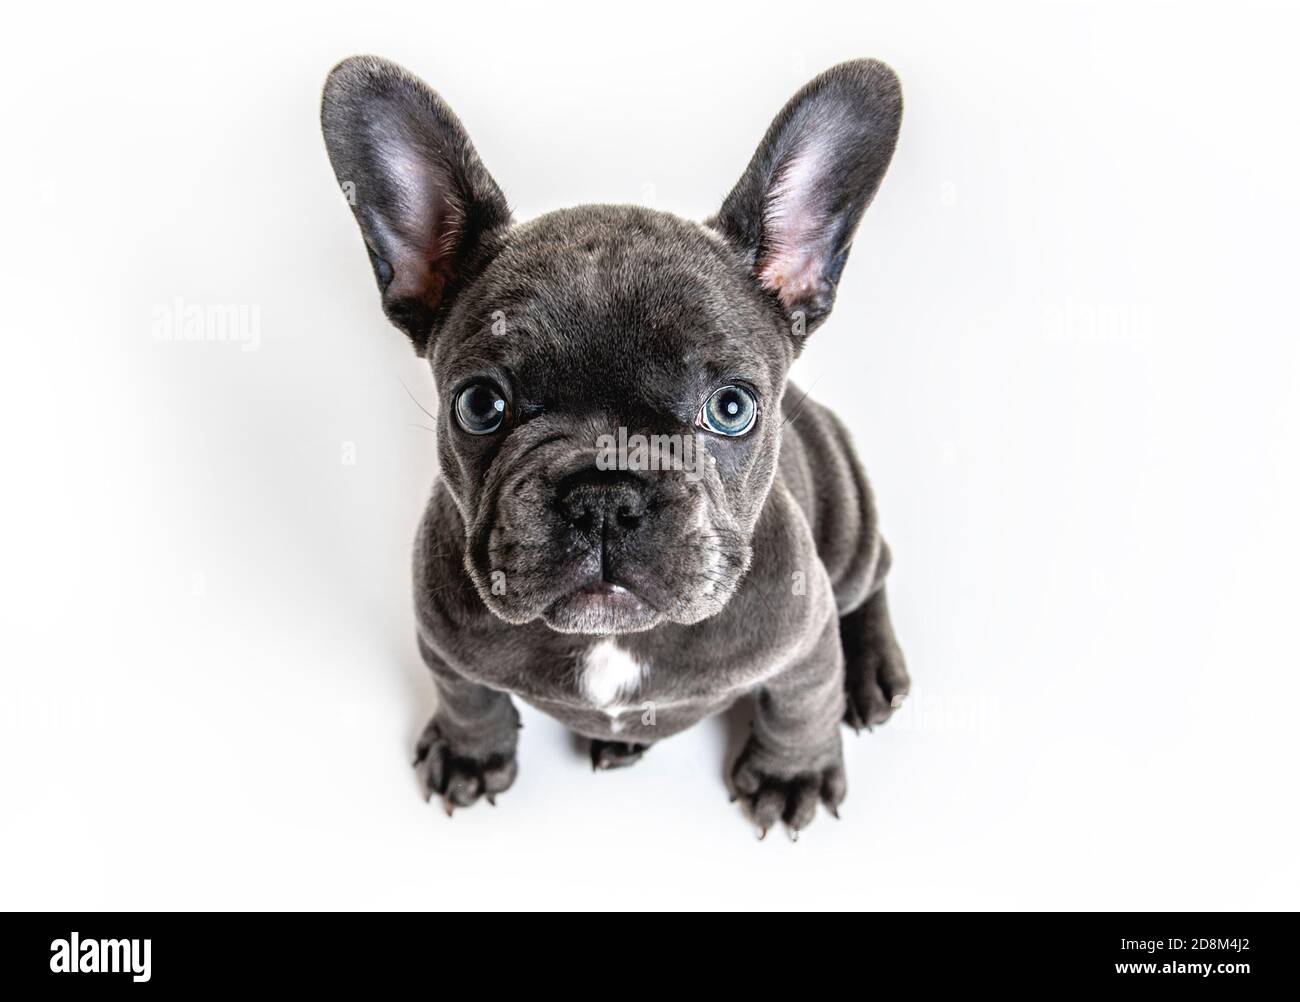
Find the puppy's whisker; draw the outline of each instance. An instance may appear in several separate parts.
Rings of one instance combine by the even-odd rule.
[[[783,419],[782,424],[783,428],[794,421],[802,412],[808,399],[812,389],[820,380],[821,376],[819,374],[804,392],[796,403],[792,412]]]

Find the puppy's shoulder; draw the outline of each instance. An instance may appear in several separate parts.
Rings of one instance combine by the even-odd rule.
[[[468,623],[489,615],[464,566],[464,527],[462,519],[446,486],[439,480],[435,484],[416,537],[413,558],[413,572],[416,610],[421,632],[435,636],[462,629]]]
[[[780,617],[794,617],[799,623],[785,622],[784,627],[815,625],[826,610],[833,610],[835,605],[830,580],[819,554],[813,532],[805,512],[783,478],[779,476],[774,482],[751,541],[753,555],[746,582],[762,596],[766,608],[779,610]]]
[[[841,613],[860,606],[879,573],[882,548],[873,493],[846,426],[835,413],[791,386],[783,404],[785,424],[780,467],[781,476],[807,519],[818,552],[830,576]]]

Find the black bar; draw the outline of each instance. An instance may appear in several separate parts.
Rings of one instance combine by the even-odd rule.
[[[429,985],[431,991],[450,990],[464,975],[498,988],[515,981],[536,989],[577,984],[598,995],[624,984],[684,990],[694,971],[807,982],[806,991],[819,990],[814,981],[844,978],[848,985],[885,985],[901,978],[914,989],[1016,987],[1169,987],[1235,995],[1293,985],[1297,966],[1293,913],[915,913],[816,915],[470,915],[379,913],[9,913],[0,918],[0,983],[38,988],[129,989],[133,992],[195,987],[215,990],[275,987],[342,989]],[[74,932],[78,947],[75,964],[71,949]],[[117,973],[88,969],[117,966]]]

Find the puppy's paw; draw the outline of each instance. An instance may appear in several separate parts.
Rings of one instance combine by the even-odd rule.
[[[446,736],[434,718],[426,727],[417,744],[414,766],[426,790],[426,798],[430,799],[436,794],[442,798],[444,809],[449,816],[459,807],[469,807],[482,797],[495,806],[495,795],[511,787],[518,772],[514,741],[503,741],[498,748],[460,746]]]
[[[733,767],[732,782],[735,797],[741,800],[748,815],[759,828],[761,840],[778,822],[784,822],[793,840],[814,819],[819,800],[835,817],[847,791],[840,741],[837,733],[833,745],[819,752],[804,754],[770,751],[755,737],[751,737]]]
[[[846,651],[845,676],[846,704],[844,722],[857,731],[885,723],[902,704],[910,689],[910,681],[901,650],[894,642],[882,642],[857,652]]]
[[[614,742],[592,739],[590,749],[593,770],[600,771],[624,767],[636,763],[649,748],[649,745],[634,743]]]

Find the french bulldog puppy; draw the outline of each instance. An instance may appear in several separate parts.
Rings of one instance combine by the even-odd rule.
[[[375,57],[355,57],[334,68],[324,87],[322,122],[329,158],[360,227],[387,314],[431,367],[438,394],[438,477],[418,535],[414,559],[418,646],[439,690],[436,712],[418,742],[415,767],[449,812],[505,791],[516,778],[517,696],[589,739],[596,769],[632,764],[653,744],[746,697],[754,698],[753,730],[731,773],[732,786],[763,834],[780,820],[797,836],[823,801],[834,814],[846,791],[839,724],[870,727],[886,720],[908,692],[909,680],[887,609],[884,581],[889,562],[867,481],[841,422],[786,381],[805,340],[829,315],[856,229],[890,162],[901,122],[901,88],[892,70],[876,61],[843,62],[810,82],[782,109],[717,214],[702,224],[641,207],[592,205],[558,211],[519,224],[453,112],[429,87],[399,66]]]

